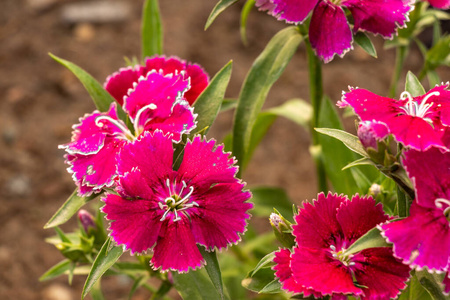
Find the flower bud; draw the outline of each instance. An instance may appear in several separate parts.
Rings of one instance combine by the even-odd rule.
[[[97,228],[97,226],[94,218],[88,211],[81,209],[78,213],[78,218],[80,222],[83,227],[84,230],[89,236],[90,230],[96,230]]]
[[[281,214],[277,212],[278,213],[272,213],[270,216],[269,220],[272,227],[275,235],[278,241],[285,247],[290,248],[294,246],[295,244],[295,240],[293,235],[292,234],[292,228],[291,223],[284,218]]]
[[[378,149],[378,143],[387,137],[389,133],[387,128],[384,123],[372,121],[373,122],[368,121],[364,122],[360,122],[358,130],[357,135],[365,149],[372,148],[377,151]]]
[[[374,198],[376,198],[380,193],[381,195],[382,190],[382,186],[378,185],[380,184],[373,183],[369,189],[369,195],[370,195]]]

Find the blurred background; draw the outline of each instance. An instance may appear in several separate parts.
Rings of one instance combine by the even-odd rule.
[[[86,70],[102,84],[108,75],[125,66],[124,57],[140,56],[140,23],[143,0],[80,1],[76,0],[0,0],[0,260],[0,299],[59,300],[80,299],[84,278],[76,277],[71,287],[63,277],[47,282],[39,282],[38,278],[48,269],[63,258],[58,250],[43,240],[55,234],[53,230],[44,230],[43,226],[73,191],[75,186],[66,170],[62,151],[56,147],[70,140],[72,125],[78,122],[78,118],[95,109],[90,97],[76,77],[48,56],[49,52],[73,62]],[[240,11],[245,1],[240,1],[220,15],[208,30],[204,32],[204,25],[217,0],[195,0],[183,1],[160,1],[164,35],[165,55],[173,55],[202,65],[211,77],[229,60],[233,60],[233,73],[226,97],[236,98],[246,74],[252,63],[273,35],[287,25],[255,9],[251,13],[248,22],[248,45],[244,46],[240,39],[239,30]],[[243,177],[249,186],[263,185],[284,187],[293,201],[299,203],[317,195],[314,168],[309,153],[309,133],[288,120],[278,119],[262,143]],[[378,51],[378,59],[372,58],[357,46],[342,59],[336,58],[324,68],[324,90],[335,101],[339,100],[342,91],[350,85],[365,88],[381,95],[387,95],[395,54],[393,50],[383,51],[381,39],[373,38]],[[265,108],[276,106],[292,98],[308,99],[308,81],[305,51],[302,45],[270,93]],[[106,299],[126,299],[130,283],[124,279],[114,278],[105,281],[104,290]],[[208,135],[220,141],[232,127],[233,111],[228,111],[220,115]],[[407,59],[407,68],[418,73],[422,63],[418,50],[414,48]],[[444,80],[449,80],[450,70],[439,68],[438,72]],[[70,231],[76,226],[76,220],[72,220],[61,228]],[[145,299],[149,296],[138,292],[133,299]],[[349,130],[354,129],[353,121],[348,119]],[[399,81],[400,93],[404,83]]]

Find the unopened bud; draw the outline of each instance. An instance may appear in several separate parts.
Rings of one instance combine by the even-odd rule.
[[[269,220],[272,227],[275,235],[279,242],[284,246],[288,248],[294,247],[295,243],[295,239],[293,235],[292,234],[292,228],[291,223],[284,218],[281,214],[277,213],[272,213],[270,216]]]
[[[89,235],[89,231],[92,230],[96,230],[97,228],[94,217],[87,211],[82,209],[78,211],[78,218],[80,221],[81,225],[82,225],[85,232]]]
[[[357,134],[359,139],[360,139],[361,143],[365,149],[370,148],[374,148],[372,149],[378,150],[378,142],[382,141],[389,134],[388,129],[384,123],[377,122],[373,121],[368,121],[364,122],[360,122]]]
[[[369,189],[369,195],[370,195],[375,198],[382,192],[382,187],[378,184],[374,183],[374,185],[373,183]]]

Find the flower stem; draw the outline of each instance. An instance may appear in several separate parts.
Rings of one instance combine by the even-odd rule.
[[[403,190],[398,186],[397,187],[397,206],[398,216],[401,217],[407,217],[409,214],[409,198]]]
[[[400,78],[403,67],[403,65],[407,55],[409,47],[407,46],[398,46],[396,49],[395,67],[393,76],[392,77],[390,85],[389,96],[390,98],[394,98],[396,94],[397,88],[397,84]]]
[[[308,33],[307,26],[304,24],[299,26],[301,34],[305,37],[305,42],[308,64],[310,92],[310,98],[313,111],[311,118],[312,149],[315,149],[313,157],[315,162],[318,182],[318,191],[328,191],[325,168],[322,157],[318,133],[313,129],[319,127],[320,108],[322,103],[323,95],[322,68],[322,64],[314,52],[310,42],[307,37]]]

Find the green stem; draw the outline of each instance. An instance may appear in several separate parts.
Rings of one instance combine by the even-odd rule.
[[[315,54],[307,35],[308,35],[307,26],[304,24],[299,26],[300,31],[304,38],[306,49],[308,63],[310,94],[311,103],[313,110],[311,121],[312,148],[316,154],[312,155],[315,162],[318,182],[318,191],[328,191],[325,168],[322,157],[318,133],[313,129],[319,127],[320,108],[322,103],[323,95],[322,68],[322,64]]]
[[[398,216],[401,217],[407,217],[409,214],[409,199],[405,192],[399,187],[397,185],[397,204]]]
[[[162,282],[157,292],[152,295],[151,300],[159,300],[164,299],[166,294],[170,291],[173,285],[168,281],[166,280]]]
[[[409,46],[398,46],[396,49],[395,67],[393,76],[392,76],[389,93],[389,97],[394,98],[396,95],[397,89],[397,85],[400,78],[404,63],[408,52]]]

